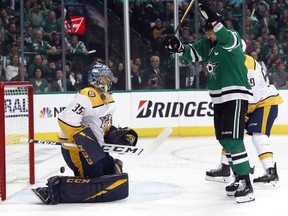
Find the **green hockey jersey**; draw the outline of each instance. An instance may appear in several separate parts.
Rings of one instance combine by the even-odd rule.
[[[217,43],[213,44],[211,40],[206,35],[197,42],[189,44],[184,44],[184,52],[181,58],[186,59],[184,60],[195,62],[199,61],[206,64],[208,76],[208,90],[214,104],[222,103],[228,101],[239,99],[251,101],[253,96],[247,76],[247,69],[245,65],[245,57],[242,48],[241,38],[237,32],[232,30],[228,30],[219,22],[213,29],[217,37]]]

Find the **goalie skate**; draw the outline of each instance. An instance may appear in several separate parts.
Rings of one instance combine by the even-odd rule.
[[[44,204],[50,204],[50,197],[48,191],[48,187],[39,187],[35,189],[31,189]]]
[[[278,178],[276,163],[275,162],[274,167],[269,168],[263,176],[253,179],[253,183],[256,184],[270,184],[274,186],[276,186],[279,180],[279,176]]]
[[[229,165],[221,164],[217,169],[213,169],[209,171],[206,172],[206,178],[204,178],[208,181],[219,182],[229,182],[230,180],[230,167]]]

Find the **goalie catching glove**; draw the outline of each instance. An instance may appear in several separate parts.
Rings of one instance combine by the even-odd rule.
[[[169,52],[176,53],[182,53],[184,52],[184,48],[181,42],[177,37],[173,36],[174,37],[170,36],[167,36],[164,41],[164,47],[168,49]]]
[[[109,131],[107,135],[105,137],[105,143],[117,144],[122,145],[134,146],[137,144],[138,138],[138,134],[132,129],[127,127],[121,128],[122,127],[117,128],[114,126],[112,126]]]

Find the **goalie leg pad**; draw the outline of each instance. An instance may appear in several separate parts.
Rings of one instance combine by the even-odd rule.
[[[122,161],[118,159],[114,159],[114,164],[115,162],[114,167],[114,172],[112,173],[117,174],[123,173],[123,162]]]
[[[92,131],[89,127],[87,127],[85,128],[74,135],[73,138],[77,146],[89,165],[95,164],[98,161],[105,157],[105,154],[102,148],[98,142],[95,136]]]
[[[66,203],[89,203],[108,202],[117,200],[124,199],[129,196],[128,177],[128,173],[122,173],[120,174],[107,175],[97,178],[83,178],[79,177],[59,176],[55,176],[48,179],[48,185],[51,202],[51,204]]]
[[[121,128],[122,127],[117,128],[114,126],[112,126],[109,131],[107,135],[105,137],[105,143],[117,144],[122,145],[134,146],[137,144],[138,138],[138,134],[132,129],[127,127]]]
[[[87,159],[79,152],[74,153],[62,148],[61,150],[63,158],[70,169],[73,170],[75,176],[94,178],[104,175],[114,174],[114,166],[115,168],[114,158],[112,157],[107,153],[105,153],[105,157],[95,163],[94,162],[91,166],[88,162],[87,164]]]
[[[105,153],[106,155],[105,157],[96,163],[91,166],[89,165],[83,165],[84,176],[86,177],[93,178],[97,178],[101,176],[106,175],[114,174],[114,166],[115,168],[114,158],[107,153]]]

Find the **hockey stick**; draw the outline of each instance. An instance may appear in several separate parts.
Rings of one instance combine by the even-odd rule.
[[[113,144],[104,143],[102,146],[104,152],[116,153],[121,154],[130,154],[139,155],[145,150],[144,148],[129,146],[125,145]],[[172,133],[173,129],[169,127],[165,127],[161,132],[155,139],[148,147],[150,153],[152,153],[156,151],[156,150],[169,136]],[[74,143],[70,143],[51,141],[43,140],[39,140],[23,138],[20,137],[20,142],[25,142],[41,144],[48,145],[58,145],[65,146],[76,147],[78,146]]]
[[[90,50],[92,51],[88,51],[88,54],[96,53],[96,50]]]
[[[116,153],[123,154],[133,154],[140,155],[144,149],[142,148],[135,147],[131,146],[123,145],[112,144],[104,143],[102,146],[104,152]],[[78,146],[74,143],[69,143],[53,141],[41,140],[37,140],[24,138],[20,138],[20,142],[25,142],[41,144],[48,145],[56,145],[73,147],[77,147]]]
[[[159,147],[169,136],[173,131],[174,130],[170,127],[165,127],[161,132],[154,140],[150,145],[148,148],[148,150],[151,152],[149,153],[154,153]]]
[[[188,6],[186,10],[179,23],[177,27],[174,32],[174,36],[175,36],[177,32],[182,24],[182,23],[187,15],[195,0],[191,0],[191,1]]]

